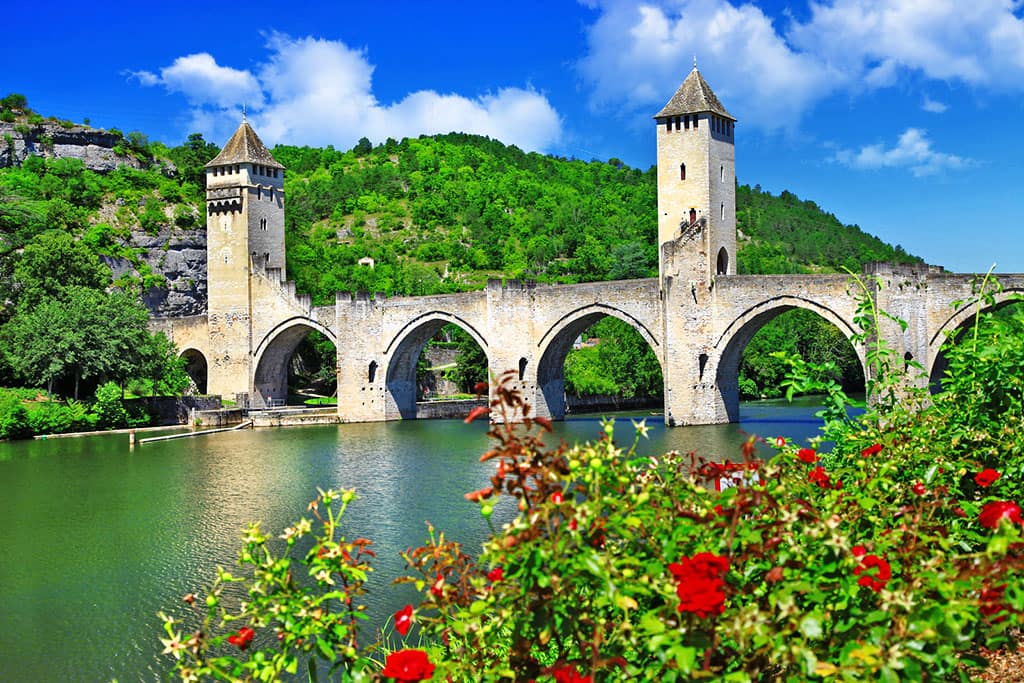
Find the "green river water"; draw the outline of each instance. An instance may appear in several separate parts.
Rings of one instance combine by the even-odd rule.
[[[233,566],[245,524],[258,520],[274,534],[300,517],[318,488],[356,488],[359,497],[346,514],[347,537],[371,537],[378,555],[367,601],[372,623],[377,623],[414,596],[388,584],[404,570],[399,552],[426,539],[426,519],[471,550],[479,547],[487,530],[474,505],[463,500],[463,493],[484,486],[494,466],[477,462],[487,447],[486,424],[455,421],[410,421],[232,432],[130,447],[126,435],[0,443],[0,682],[164,681],[169,663],[160,656],[158,611],[182,612],[181,596],[209,584],[217,565]],[[652,434],[639,450],[652,455],[672,448],[718,458],[739,458],[739,447],[750,433],[805,439],[816,431],[813,400],[795,404],[767,401],[743,404],[739,424],[666,429],[658,416],[648,416]],[[557,425],[549,443],[597,438],[601,427],[596,417],[571,419]],[[615,436],[620,444],[632,443],[633,429],[628,419],[619,419]]]

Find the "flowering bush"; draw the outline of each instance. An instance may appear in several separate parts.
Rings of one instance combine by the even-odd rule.
[[[624,680],[966,680],[986,665],[983,652],[1014,644],[1013,633],[1024,620],[1024,539],[1022,532],[1019,447],[1001,458],[989,448],[1024,438],[993,431],[965,432],[963,415],[976,407],[952,411],[942,394],[929,403],[888,385],[876,387],[882,397],[861,418],[848,418],[842,396],[831,394],[828,433],[836,442],[831,454],[775,439],[776,456],[767,462],[756,459],[752,440],[734,462],[710,463],[691,453],[645,457],[613,443],[610,422],[596,443],[573,447],[543,443],[551,424],[529,415],[529,407],[512,387],[514,372],[499,381],[490,410],[526,418],[491,424],[494,447],[481,457],[496,467],[488,487],[466,495],[489,525],[497,497],[512,496],[521,513],[494,533],[475,556],[431,529],[425,546],[406,552],[410,582],[422,593],[421,601],[396,612],[393,630],[405,640],[414,622],[419,646],[375,651],[357,644],[361,588],[372,552],[364,539],[345,541],[337,524],[351,493],[325,492],[310,506],[316,520],[303,519],[281,535],[288,552],[275,556],[258,527],[250,527],[240,561],[252,571],[244,580],[246,599],[229,607],[223,588],[239,579],[222,570],[210,593],[202,625],[183,636],[181,621],[165,616],[165,647],[181,679],[271,680],[319,657],[339,680],[586,682]],[[959,402],[977,401],[980,394],[956,390]],[[875,348],[869,358],[884,365],[886,350]],[[301,553],[295,540],[305,535],[311,547]],[[812,383],[799,367],[793,383]],[[301,570],[311,581],[295,580]]]

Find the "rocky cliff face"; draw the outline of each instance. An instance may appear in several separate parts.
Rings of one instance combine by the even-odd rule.
[[[138,231],[132,233],[131,246],[143,248],[145,252],[142,258],[152,269],[154,273],[163,275],[167,282],[167,287],[154,287],[143,293],[142,300],[155,317],[178,317],[204,314],[207,307],[207,250],[205,229],[184,231],[165,228],[157,236]],[[104,262],[112,269],[114,278],[134,270],[132,263],[120,258],[105,258]]]
[[[131,156],[117,154],[113,148],[124,140],[120,134],[78,125],[66,127],[56,122],[44,121],[37,124],[0,122],[0,167],[19,165],[31,154],[47,158],[80,158],[88,169],[100,172],[112,171],[122,164],[135,168],[143,168],[143,163]]]

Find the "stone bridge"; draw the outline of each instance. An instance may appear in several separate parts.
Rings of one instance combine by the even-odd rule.
[[[518,387],[537,415],[560,418],[565,414],[564,361],[575,340],[597,320],[611,315],[631,325],[654,351],[664,377],[665,421],[668,425],[711,424],[738,420],[738,375],[743,349],[758,330],[772,318],[795,307],[812,311],[836,326],[852,343],[863,364],[866,353],[855,318],[860,297],[869,296],[882,309],[907,322],[906,328],[883,317],[879,335],[902,357],[918,361],[925,369],[926,378],[907,377],[908,383],[939,379],[943,368],[942,345],[948,334],[970,321],[978,309],[975,276],[949,274],[926,266],[873,265],[860,277],[866,291],[846,275],[719,275],[707,286],[667,276],[663,288],[657,278],[572,285],[540,285],[516,281],[489,281],[484,291],[423,297],[339,296],[335,306],[313,307],[308,297],[295,295],[293,284],[281,282],[279,269],[253,272],[253,300],[261,302],[247,335],[249,348],[240,362],[211,330],[207,316],[160,321],[157,326],[167,331],[186,357],[206,359],[208,389],[257,405],[286,395],[288,362],[299,341],[315,329],[337,346],[338,414],[341,421],[372,421],[414,418],[416,413],[416,363],[425,345],[444,325],[453,324],[467,332],[481,347],[494,374],[514,369]],[[1024,291],[1024,275],[1000,275],[995,306]],[[245,321],[220,320],[223,329]]]
[[[202,316],[153,321],[153,327],[165,330],[189,361],[190,371],[204,390],[257,406],[286,397],[288,362],[298,343],[313,329],[325,335],[337,348],[338,414],[342,421],[375,421],[415,417],[416,363],[425,344],[446,324],[458,325],[480,345],[494,374],[513,369],[518,387],[537,415],[559,418],[564,415],[564,361],[575,339],[601,317],[615,316],[633,327],[650,346],[662,367],[667,425],[711,424],[738,420],[738,372],[743,349],[756,332],[773,317],[793,308],[809,309],[833,324],[851,341],[863,364],[865,352],[856,318],[859,302],[866,301],[907,323],[881,318],[877,335],[906,360],[914,360],[926,370],[924,376],[906,378],[921,385],[941,377],[943,341],[976,312],[976,279],[924,265],[869,265],[857,283],[844,275],[795,275],[757,276],[736,274],[734,122],[695,67],[657,116],[659,278],[560,286],[491,281],[483,291],[426,297],[339,296],[334,306],[315,307],[285,279],[284,171],[245,120],[207,169],[208,314]],[[999,275],[995,306],[1024,290],[1024,275]]]

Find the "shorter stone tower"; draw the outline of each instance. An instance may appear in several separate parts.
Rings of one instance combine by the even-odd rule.
[[[248,123],[244,120],[216,157],[206,165],[208,281],[208,321],[212,347],[217,354],[208,360],[208,391],[230,397],[237,393],[251,391],[251,387],[238,387],[237,377],[252,377],[252,341],[251,336],[253,308],[251,279],[255,273],[277,268],[278,279],[285,267],[284,209],[283,183],[284,167],[276,161]]]
[[[735,274],[736,247],[734,117],[726,111],[694,64],[694,68],[664,108],[655,115],[657,130],[659,273],[663,282],[665,277],[678,278],[691,283],[710,283],[716,274]],[[672,243],[670,259],[666,251],[666,243]]]

